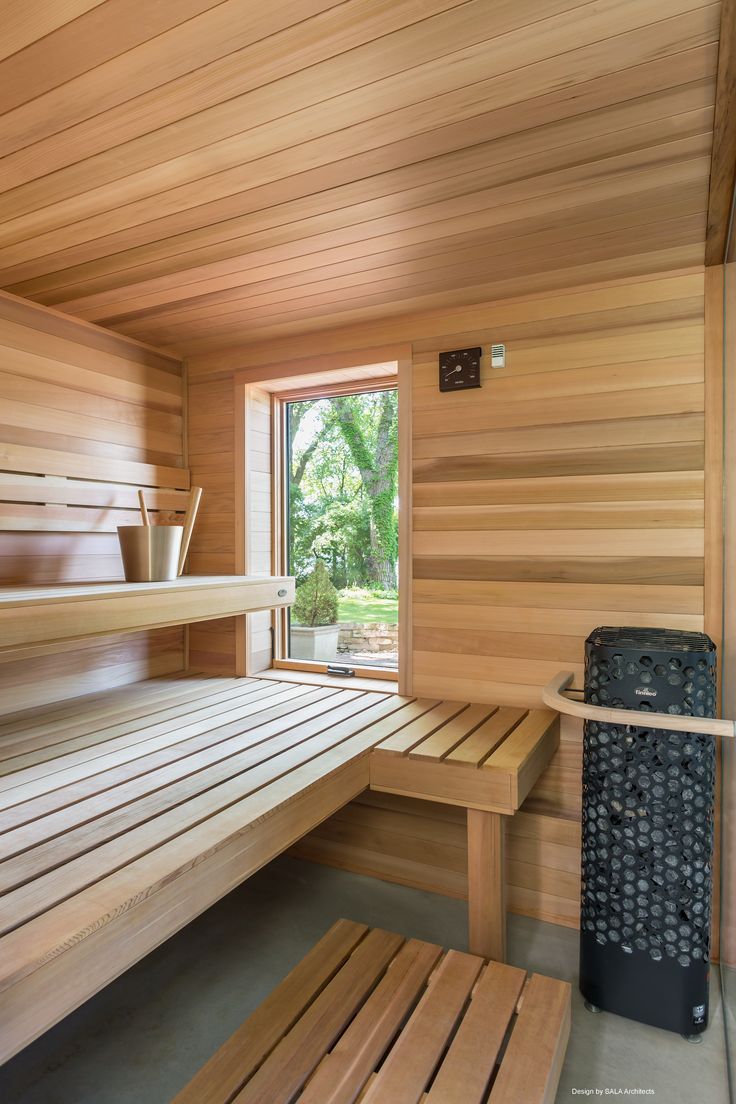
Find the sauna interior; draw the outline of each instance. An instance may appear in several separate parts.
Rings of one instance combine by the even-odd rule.
[[[736,246],[732,232],[736,145],[736,0],[1,0],[0,58],[0,1100],[9,1104],[563,1104],[578,1097],[649,1096],[659,1104],[734,1104],[736,1088]]]

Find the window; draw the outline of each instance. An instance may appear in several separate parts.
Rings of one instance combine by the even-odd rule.
[[[295,605],[283,616],[279,660],[296,665],[337,666],[360,673],[380,672],[382,676],[398,670],[398,399],[394,383],[369,390],[335,390],[339,393],[293,395],[281,401],[282,561],[287,573],[296,576],[297,590]]]

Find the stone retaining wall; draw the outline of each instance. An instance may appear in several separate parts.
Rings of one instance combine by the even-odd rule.
[[[338,647],[338,653],[395,652],[398,647],[398,625],[378,622],[373,623],[345,622],[340,624]]]

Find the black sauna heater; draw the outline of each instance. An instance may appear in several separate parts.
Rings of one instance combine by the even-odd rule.
[[[580,988],[588,1006],[694,1037],[707,1027],[714,815],[715,739],[710,735],[647,729],[644,715],[640,724],[623,726],[586,720],[584,730]],[[588,704],[699,717],[716,716],[716,648],[705,634],[672,630],[604,627],[593,631],[585,643],[585,700]]]

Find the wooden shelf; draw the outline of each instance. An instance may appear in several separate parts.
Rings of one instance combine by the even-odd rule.
[[[690,732],[729,738],[736,736],[736,724],[733,720],[676,715],[654,712],[596,706],[571,699],[563,692],[571,686],[574,679],[574,673],[562,671],[543,688],[542,697],[545,704],[561,713],[585,720],[590,720],[605,724],[633,726],[656,730]]]
[[[132,632],[203,621],[289,605],[294,601],[294,579],[290,577],[238,576],[183,576],[170,582],[138,583],[115,582],[46,586],[0,587],[0,654],[40,648],[102,635]]]

